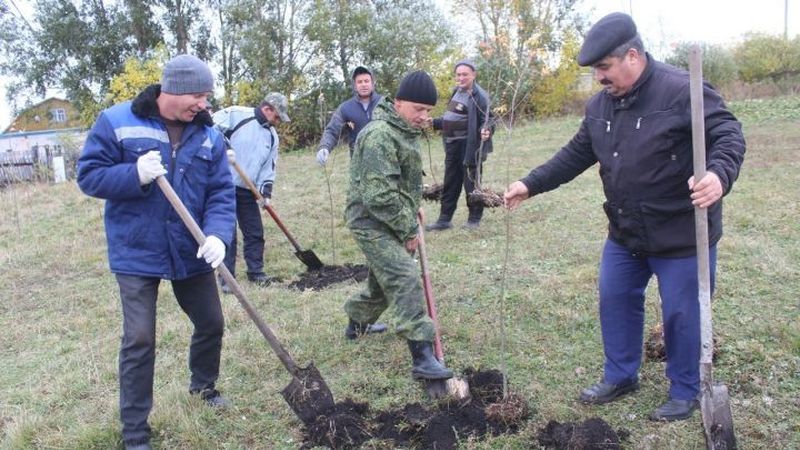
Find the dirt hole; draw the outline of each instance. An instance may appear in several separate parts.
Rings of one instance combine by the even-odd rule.
[[[418,403],[407,404],[400,408],[378,412],[374,415],[368,415],[368,405],[353,402],[348,399],[318,417],[310,424],[306,424],[304,448],[309,448],[316,445],[323,445],[335,449],[356,449],[369,439],[376,439],[395,447],[444,450],[456,448],[458,442],[469,437],[478,438],[518,432],[524,422],[531,414],[527,404],[521,397],[511,394],[504,399],[502,387],[503,375],[497,370],[480,371],[468,369],[464,375],[470,386],[471,400],[463,402],[451,400],[424,406]]]
[[[304,272],[299,279],[289,284],[289,288],[297,289],[301,291],[308,289],[319,291],[331,285],[345,281],[352,280],[359,282],[364,281],[368,275],[368,270],[367,266],[362,264],[356,265],[346,264],[342,266],[334,266],[326,265],[318,270]]]
[[[604,420],[597,418],[592,418],[580,423],[569,422],[562,424],[556,421],[549,421],[545,427],[539,431],[537,437],[538,443],[548,449],[565,450],[610,450],[621,449],[621,441],[627,440],[630,433],[625,429],[614,430]]]

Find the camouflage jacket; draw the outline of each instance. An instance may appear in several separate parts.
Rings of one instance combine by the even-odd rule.
[[[423,133],[409,124],[396,113],[391,99],[384,99],[374,110],[373,120],[358,134],[350,164],[350,181],[345,216],[349,229],[371,229],[386,230],[403,243],[417,234],[416,214],[421,202],[422,184],[422,165],[418,138]]]

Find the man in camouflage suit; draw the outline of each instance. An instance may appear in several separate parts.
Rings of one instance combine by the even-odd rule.
[[[418,139],[437,98],[435,85],[426,72],[418,71],[408,75],[402,80],[394,101],[384,100],[376,107],[372,121],[359,133],[351,161],[346,220],[355,240],[367,259],[369,275],[365,289],[348,300],[344,308],[349,318],[346,336],[351,338],[369,332],[369,328],[387,308],[392,306],[397,333],[408,341],[413,360],[412,375],[415,379],[448,379],[454,375],[433,356],[434,327],[425,310],[419,273],[412,255],[418,244],[418,228],[416,217],[421,200],[422,166]]]

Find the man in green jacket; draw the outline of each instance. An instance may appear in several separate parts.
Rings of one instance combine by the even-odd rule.
[[[402,81],[394,100],[384,99],[375,109],[372,121],[361,132],[357,138],[350,166],[350,181],[346,211],[346,222],[367,260],[369,275],[365,289],[348,300],[344,308],[350,320],[345,334],[350,338],[369,332],[369,328],[387,308],[392,307],[397,333],[408,341],[413,360],[412,375],[415,379],[449,379],[454,374],[433,356],[434,327],[425,310],[423,292],[417,267],[412,256],[418,245],[418,227],[416,217],[421,201],[422,167],[418,138],[429,120],[429,114],[437,100],[436,88],[429,75],[422,71],[409,73]]]

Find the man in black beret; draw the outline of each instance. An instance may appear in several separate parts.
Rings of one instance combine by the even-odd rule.
[[[605,88],[588,101],[584,118],[575,137],[552,158],[506,189],[506,206],[513,209],[529,197],[555,189],[597,163],[606,198],[603,206],[609,222],[608,236],[602,251],[599,278],[599,308],[605,356],[603,379],[582,391],[579,399],[586,404],[604,404],[639,389],[638,374],[642,357],[645,289],[653,274],[657,277],[663,315],[667,361],[666,375],[670,382],[668,401],[651,413],[650,419],[670,421],[689,418],[698,406],[699,385],[700,329],[694,207],[707,208],[708,214],[712,290],[716,260],[716,245],[722,234],[722,197],[730,192],[744,158],[745,144],[740,124],[710,85],[704,87],[707,174],[702,180],[694,181],[689,84],[688,73],[657,61],[646,53],[631,17],[616,12],[601,19],[590,29],[578,57],[579,64],[593,67],[595,77]]]

